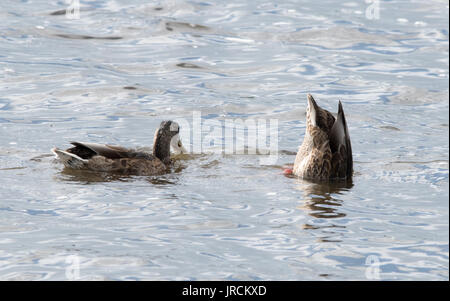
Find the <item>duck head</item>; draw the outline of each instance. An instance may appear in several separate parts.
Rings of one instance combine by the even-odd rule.
[[[180,127],[178,123],[168,120],[170,121],[162,121],[159,128],[155,132],[153,148],[153,154],[165,163],[170,162],[170,150],[171,146],[176,153],[187,153],[187,151],[182,144],[181,139],[179,134],[180,130]]]

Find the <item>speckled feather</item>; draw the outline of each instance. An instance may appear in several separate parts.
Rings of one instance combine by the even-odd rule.
[[[298,176],[307,179],[325,181],[333,179],[349,179],[352,175],[353,169],[351,144],[345,117],[341,102],[339,105],[338,118],[336,119],[330,112],[319,107],[312,96],[308,93],[307,124],[305,136],[297,154],[294,164],[293,173]]]

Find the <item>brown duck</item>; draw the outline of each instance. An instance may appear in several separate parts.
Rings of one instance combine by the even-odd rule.
[[[177,152],[186,153],[179,136],[179,126],[176,122],[170,121],[163,121],[160,126],[156,131],[154,137],[153,154],[132,149],[128,149],[120,146],[116,146],[93,143],[71,142],[73,147],[66,150],[55,148],[51,150],[60,161],[68,168],[89,170],[103,172],[110,172],[133,175],[155,175],[165,173],[171,163],[170,152],[171,147]]]
[[[341,101],[339,101],[338,113],[336,118],[328,111],[323,109],[318,106],[312,95],[307,94],[308,104],[306,115],[307,122],[305,136],[297,154],[293,168],[293,174],[306,179],[313,180],[326,181],[336,179],[348,179],[352,178],[353,168],[352,151],[349,133]]]

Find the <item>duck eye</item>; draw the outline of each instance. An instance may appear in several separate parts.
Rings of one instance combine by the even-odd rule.
[[[178,148],[179,146],[181,149],[182,145],[182,144],[179,140],[178,144]]]

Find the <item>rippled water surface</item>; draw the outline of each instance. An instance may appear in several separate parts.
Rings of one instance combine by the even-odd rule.
[[[63,1],[7,1],[0,2],[0,280],[122,279],[127,280],[346,280],[449,280],[449,204],[448,1],[379,1],[379,17],[362,1],[174,1],[81,1],[80,19],[70,19],[63,15],[68,4]],[[152,146],[153,132],[164,119],[183,119],[193,124],[194,114],[219,127],[219,133],[203,127],[203,136],[215,137],[228,127],[222,120],[277,120],[277,161],[269,165],[260,164],[262,155],[240,153],[194,152],[194,136],[183,140],[193,154],[178,156],[172,173],[158,177],[119,176],[64,170],[49,153],[53,146],[68,147],[68,140],[104,142],[132,147]],[[323,185],[283,176],[283,165],[292,163],[305,131],[306,93],[312,93],[321,106],[336,113],[339,98],[343,103],[352,140],[355,173],[352,183]]]

